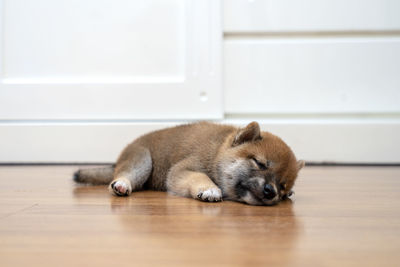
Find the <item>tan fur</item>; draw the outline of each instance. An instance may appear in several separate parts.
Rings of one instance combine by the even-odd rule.
[[[74,175],[74,179],[76,182],[96,185],[97,184],[107,184],[113,179],[114,171],[114,167],[110,166],[112,167],[96,168],[84,169],[77,171]]]
[[[191,197],[207,201],[220,201],[222,192],[224,198],[256,205],[266,205],[275,204],[290,192],[294,184],[298,172],[304,164],[303,160],[298,162],[289,147],[278,137],[266,132],[261,132],[258,123],[253,122],[244,128],[239,129],[233,126],[202,122],[164,129],[147,134],[137,139],[126,147],[122,152],[115,166],[113,177],[97,172],[98,178],[93,175],[96,171],[81,170],[75,177],[76,182],[99,183],[110,182],[110,190],[117,195],[128,195],[125,184],[118,183],[121,193],[113,185],[122,180],[134,191],[144,189],[167,191],[180,196]],[[267,184],[271,184],[274,190],[279,191],[274,199],[265,199],[265,192],[264,188]],[[260,163],[269,167],[265,170],[258,168]],[[277,189],[285,183],[285,189]]]
[[[195,198],[203,199],[205,197],[205,193],[209,190],[216,192],[212,196],[206,196],[213,199],[213,201],[221,200],[222,196],[220,190],[210,178],[206,175],[204,173],[185,170],[186,171],[179,171],[175,173],[171,172],[170,177],[167,181],[167,190],[172,193],[177,195]]]

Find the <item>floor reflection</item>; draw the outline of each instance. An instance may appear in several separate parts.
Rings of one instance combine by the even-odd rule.
[[[114,215],[118,215],[119,222],[126,232],[134,238],[151,238],[156,240],[151,244],[161,249],[171,249],[171,245],[176,249],[169,252],[173,254],[182,251],[195,249],[199,254],[206,253],[211,254],[216,253],[215,257],[220,257],[223,262],[239,261],[243,265],[253,264],[262,262],[277,263],[284,266],[293,260],[293,252],[303,228],[301,223],[294,213],[292,200],[287,200],[274,207],[252,206],[227,201],[220,203],[206,203],[195,200],[176,197],[160,192],[137,192],[133,197],[123,198],[111,198],[111,211]],[[284,250],[279,259],[273,252],[277,249]],[[255,257],[243,257],[243,253],[254,253]]]
[[[115,234],[123,237],[129,250],[134,250],[136,254],[146,254],[146,261],[179,259],[186,262],[200,261],[205,257],[215,258],[218,263],[227,265],[276,264],[283,266],[295,263],[295,251],[299,239],[303,232],[303,226],[293,209],[295,205],[291,200],[287,200],[276,206],[269,207],[263,206],[253,206],[227,201],[220,203],[206,203],[191,199],[173,196],[164,192],[153,192],[149,191],[135,192],[129,197],[115,197],[108,194],[106,186],[76,186],[73,190],[74,199],[78,205],[89,204],[102,215],[107,215],[106,219],[116,227]],[[164,253],[153,255],[152,250]]]

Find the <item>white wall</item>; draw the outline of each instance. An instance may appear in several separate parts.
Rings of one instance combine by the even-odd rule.
[[[253,120],[259,121],[264,129],[279,135],[291,146],[299,158],[315,162],[400,163],[400,74],[400,2],[395,0],[303,0],[299,1],[279,0],[227,0],[223,1],[171,0],[132,1],[122,0],[95,1],[43,0],[0,0],[0,162],[113,162],[123,147],[134,138],[148,131],[196,119],[211,119],[221,122],[243,125]]]

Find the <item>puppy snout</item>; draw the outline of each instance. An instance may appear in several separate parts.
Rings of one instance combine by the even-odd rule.
[[[274,188],[271,184],[266,184],[264,187],[263,194],[264,192],[264,197],[269,200],[274,199],[277,194]]]

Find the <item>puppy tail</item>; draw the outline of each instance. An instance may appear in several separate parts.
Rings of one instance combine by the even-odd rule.
[[[113,179],[114,168],[114,164],[113,166],[104,167],[100,168],[95,168],[81,169],[75,172],[73,176],[73,180],[78,183],[82,183],[95,185],[106,184],[110,183]]]

